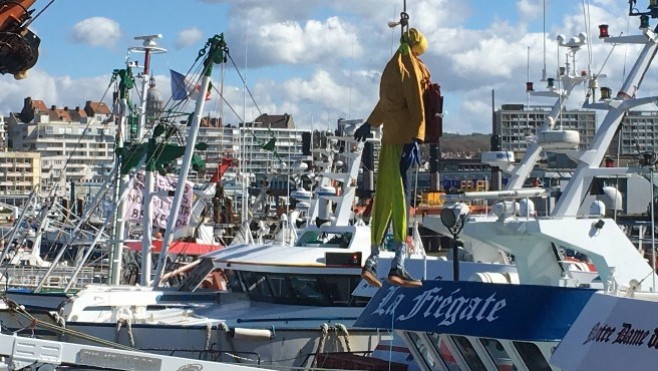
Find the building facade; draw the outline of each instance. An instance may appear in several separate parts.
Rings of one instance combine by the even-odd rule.
[[[17,196],[28,195],[40,185],[41,177],[41,157],[39,152],[0,152],[0,198],[5,198],[9,196]]]
[[[658,152],[658,111],[629,111],[622,122],[621,129],[617,134],[617,138],[613,142],[609,154],[618,154],[622,156],[636,156],[644,152]]]
[[[116,127],[111,120],[110,110],[104,103],[88,101],[84,108],[76,107],[74,109],[53,107],[47,108],[43,101],[32,99],[28,97],[21,112],[10,114],[7,120],[7,146],[10,151],[23,153],[38,152],[40,156],[40,171],[39,175],[41,192],[48,192],[55,184],[59,184],[59,193],[64,195],[70,182],[80,183],[103,182],[110,171],[114,160],[114,147]]]
[[[242,126],[238,127],[230,125],[221,127],[211,126],[200,126],[197,141],[208,144],[208,148],[202,152],[198,152],[204,159],[206,163],[206,171],[202,174],[192,174],[192,180],[207,181],[214,175],[223,158],[231,158],[235,160],[234,166],[240,166],[243,173],[252,175],[251,182],[257,182],[265,179],[267,175],[273,172],[282,170],[284,165],[288,166],[298,160],[305,153],[304,144],[305,140],[310,140],[311,131],[307,130],[294,128],[265,128],[253,123],[247,123],[246,127]],[[274,138],[271,149],[262,148]],[[185,136],[189,128],[185,126],[182,130]],[[309,139],[304,139],[305,135]]]
[[[498,135],[500,139],[501,150],[508,151],[514,151],[517,158],[523,154],[528,146],[528,136],[536,135],[551,110],[551,106],[525,106],[522,104],[503,104],[500,109],[495,112],[494,135]],[[594,135],[596,128],[596,115],[595,111],[580,110],[564,110],[558,119],[555,124],[555,128],[559,128],[578,131],[580,135],[580,149],[588,146]]]

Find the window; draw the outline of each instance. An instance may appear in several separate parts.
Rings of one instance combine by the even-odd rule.
[[[486,350],[489,355],[496,365],[499,370],[517,370],[516,366],[512,362],[508,354],[505,350],[503,346],[498,340],[493,339],[489,339],[482,338],[480,341]]]
[[[431,355],[429,349],[427,349],[427,345],[422,340],[418,334],[413,332],[407,332],[407,335],[411,341],[414,347],[421,355],[419,362],[423,362],[427,368],[435,370],[436,369],[440,369],[439,361],[435,360]]]
[[[551,371],[551,368],[538,347],[534,343],[520,342],[513,342],[514,345],[518,352],[530,371]]]
[[[291,296],[292,294],[289,287],[288,283],[286,281],[285,275],[281,274],[271,274],[269,276],[270,284],[272,291],[274,297],[284,297]]]
[[[307,231],[298,239],[297,246],[322,247],[333,247],[348,248],[352,239],[353,235],[351,232],[341,232],[343,233],[315,230]]]
[[[313,306],[364,307],[368,302],[368,298],[352,296],[352,293],[359,283],[361,278],[357,275],[338,275],[328,276],[317,274],[291,274],[248,272],[242,271],[238,272],[227,270],[229,286],[232,291],[242,291],[241,287],[245,287],[245,292],[251,300],[272,303],[289,304]]]
[[[261,297],[271,297],[272,294],[268,286],[266,281],[266,277],[257,273],[251,272],[243,272],[242,274],[243,282],[247,292],[250,296]]]
[[[467,338],[462,336],[451,336],[457,347],[464,358],[466,362],[470,367],[472,371],[486,371],[486,368],[473,346]]]
[[[428,334],[434,346],[445,366],[448,370],[453,371],[460,371],[460,368],[455,357],[452,353],[443,339],[441,339],[440,335],[435,333],[431,333],[433,334]]]

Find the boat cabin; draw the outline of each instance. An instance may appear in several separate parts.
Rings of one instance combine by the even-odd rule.
[[[230,291],[244,293],[251,301],[281,304],[289,304],[315,306],[364,307],[369,298],[353,296],[353,292],[361,282],[360,273],[362,262],[370,248],[368,228],[358,226],[322,226],[305,228],[294,244],[271,243],[258,245],[229,247],[206,256],[213,261],[214,267],[222,270],[226,276]]]

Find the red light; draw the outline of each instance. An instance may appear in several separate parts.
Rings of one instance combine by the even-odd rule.
[[[605,38],[609,37],[608,29],[608,25],[606,24],[601,24],[603,25],[599,25],[599,38]]]
[[[526,82],[526,90],[527,92],[534,91],[533,84],[533,82]]]

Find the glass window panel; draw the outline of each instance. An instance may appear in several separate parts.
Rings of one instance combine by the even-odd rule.
[[[280,274],[269,274],[269,280],[273,296],[277,298],[289,297],[291,295],[289,287],[284,275]]]
[[[269,288],[267,285],[267,281],[264,275],[252,272],[242,272],[243,281],[250,296],[255,298],[262,297],[271,297],[271,293]]]
[[[463,357],[465,358],[466,362],[470,367],[472,371],[487,371],[487,370],[482,361],[470,342],[466,337],[460,336],[451,336],[452,340],[454,341]]]
[[[326,300],[322,294],[316,277],[310,276],[297,276],[291,275],[290,278],[291,287],[296,296],[304,300],[309,300],[312,302],[323,302]]]
[[[427,345],[421,338],[417,333],[411,332],[407,333],[413,344],[415,348],[421,355],[421,360],[418,361],[423,362],[428,368],[433,369],[440,369],[440,365],[437,360],[435,360],[430,353],[431,353],[427,347]]]
[[[485,349],[500,371],[513,371],[517,370],[510,357],[505,350],[503,346],[498,340],[492,339],[486,339],[484,338],[480,340]]]
[[[432,343],[442,360],[446,368],[451,371],[460,371],[460,368],[455,357],[450,350],[443,339],[441,339],[439,334],[433,333],[428,335],[432,341]]]
[[[334,305],[341,306],[347,306],[349,303],[351,298],[351,294],[354,289],[351,284],[351,281],[349,277],[333,276],[325,276],[324,279],[324,283],[330,298]]]
[[[540,350],[536,345],[532,343],[522,342],[512,342],[523,360],[530,371],[550,371],[552,370],[547,361],[544,357]]]

